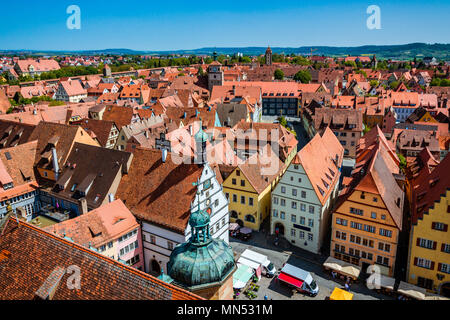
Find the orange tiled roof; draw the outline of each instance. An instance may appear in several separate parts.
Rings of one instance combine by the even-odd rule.
[[[61,278],[54,292],[53,300],[202,300],[202,298],[183,289],[166,283],[152,276],[95,252],[84,247],[21,221],[17,223],[15,219],[11,218],[4,229],[0,239],[0,250],[5,258],[0,263],[0,299],[7,300],[35,300],[35,294],[51,275],[53,270],[62,270]],[[64,272],[71,266],[77,266],[81,272],[80,283],[80,289],[70,289],[66,284],[71,273]]]

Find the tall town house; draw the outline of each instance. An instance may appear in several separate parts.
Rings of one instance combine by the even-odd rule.
[[[399,234],[403,226],[403,215],[404,193],[394,177],[399,173],[398,159],[395,153],[390,149],[386,140],[380,129],[376,127],[361,140],[357,156],[356,165],[351,178],[345,178],[343,182],[343,189],[332,217],[331,254],[334,258],[360,266],[365,270],[370,265],[375,264],[383,275],[392,276],[394,271]]]
[[[431,170],[426,165],[419,173],[412,186],[412,203],[411,207],[412,223],[409,248],[410,248],[408,266],[407,281],[415,285],[420,286],[444,296],[450,297],[450,232],[448,228],[450,221],[450,157],[448,154],[441,163]]]
[[[297,154],[272,193],[271,234],[277,233],[283,236],[294,245],[314,253],[319,253],[326,236],[329,232],[331,211],[338,194],[339,188],[340,169],[343,159],[343,147],[328,127],[322,137],[318,134]]]

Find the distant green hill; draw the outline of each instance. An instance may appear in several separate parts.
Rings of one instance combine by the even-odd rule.
[[[358,55],[371,55],[376,54],[378,58],[387,59],[405,59],[422,58],[428,56],[432,56],[438,59],[450,61],[450,44],[438,44],[412,43],[403,45],[370,45],[355,47],[345,47],[315,46],[312,48],[317,49],[314,53],[316,55],[337,56]],[[128,49],[111,49],[99,50],[77,51],[53,51],[11,50],[0,50],[1,54],[14,54],[19,53],[37,55],[69,55],[73,54],[92,55],[108,54],[119,55],[135,55],[152,54],[156,55],[177,54],[192,54],[196,55],[203,54],[211,54],[215,51],[219,54],[226,54],[231,55],[239,52],[245,55],[257,55],[264,54],[266,47],[208,47],[199,49],[187,50],[163,51],[136,51]],[[298,54],[309,55],[311,51],[311,47],[302,46],[297,48],[289,47],[272,47],[272,52],[280,54]]]

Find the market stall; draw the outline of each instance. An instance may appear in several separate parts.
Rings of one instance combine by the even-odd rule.
[[[235,237],[239,234],[239,231],[240,227],[238,223],[231,223],[230,222],[229,227],[230,236]]]
[[[377,290],[384,291],[382,292],[386,293],[390,294],[394,292],[394,289],[396,280],[393,278],[380,274],[373,280],[369,277],[366,281],[367,288],[368,287]]]
[[[252,232],[253,232],[252,229],[245,227],[244,227],[240,229],[239,232],[243,240],[247,240],[250,239]]]
[[[400,280],[399,288],[398,286],[397,293],[407,297],[410,298],[417,300],[425,300],[427,293],[426,289],[417,286],[401,281]]]
[[[353,294],[345,290],[335,287],[335,288],[330,297],[330,300],[353,300]]]
[[[248,266],[240,264],[238,264],[238,269],[234,272],[233,277],[233,288],[239,290],[241,290],[245,288],[253,276],[254,272],[253,273],[253,269]]]
[[[253,269],[254,271],[254,273],[257,277],[259,281],[261,278],[262,266],[256,262],[248,259],[245,257],[241,256],[238,261],[238,263],[249,267]]]
[[[357,280],[360,274],[361,270],[361,268],[355,265],[336,259],[332,257],[329,257],[324,263],[323,265],[324,269],[333,272],[333,271],[340,275],[342,276],[340,277],[350,277],[353,281]]]

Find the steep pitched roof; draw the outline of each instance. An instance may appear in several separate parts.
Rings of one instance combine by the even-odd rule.
[[[328,200],[329,196],[333,191],[336,184],[339,180],[340,175],[339,171],[340,165],[343,161],[344,149],[336,137],[328,127],[322,137],[318,134],[301,150],[297,154],[292,163],[295,165],[299,164],[303,167],[308,178],[319,200],[323,205]]]
[[[239,164],[238,167],[258,194],[262,193],[280,174],[286,165],[281,161],[279,157],[272,149],[269,144],[266,147],[266,151],[262,152],[266,155],[262,158],[259,154],[255,154],[247,159],[243,164]]]
[[[117,126],[120,131],[122,127],[130,124],[132,120],[133,116],[133,109],[128,107],[114,106],[107,106],[104,112],[102,120],[113,121]]]
[[[0,120],[0,148],[4,148],[13,147],[24,143],[28,141],[31,134],[36,127],[35,125],[28,124],[15,122],[6,120]]]
[[[68,96],[74,96],[87,94],[87,90],[84,89],[80,81],[76,80],[69,80],[67,81],[61,81],[60,84],[64,89]]]
[[[346,200],[351,193],[356,190],[380,195],[396,226],[401,230],[402,228],[403,209],[404,199],[404,193],[397,183],[395,179],[391,168],[387,165],[385,159],[390,159],[386,154],[383,156],[383,147],[379,142],[371,147],[369,152],[365,152],[358,158],[351,178],[347,180],[341,193],[339,202],[341,203]]]
[[[426,213],[433,207],[434,203],[440,200],[441,196],[445,195],[446,191],[450,190],[450,155],[447,155],[431,172],[426,166],[424,169],[424,173],[418,176],[418,178],[414,181],[412,203],[411,205],[412,223],[417,224],[418,220],[422,218],[424,213]]]
[[[243,104],[231,103],[225,104],[217,104],[217,112],[219,119],[220,123],[225,126],[233,127],[234,126],[243,119],[246,120],[247,118],[247,106]],[[214,86],[215,89],[218,86]]]
[[[195,164],[177,164],[175,159],[170,152],[164,164],[162,160],[162,152],[158,150],[143,149],[138,147],[134,152],[134,156],[129,173],[122,178],[116,196],[123,201],[133,214],[140,219],[151,222],[184,234],[190,214],[191,204],[195,196],[196,188],[193,184],[199,179],[202,173],[203,167]]]
[[[15,219],[10,219],[0,238],[0,251],[7,257],[0,262],[0,299],[23,300],[31,300],[36,298],[36,293],[42,293],[41,298],[45,298],[46,292],[45,287],[46,281],[52,281],[51,275],[53,271],[61,271],[61,281],[55,281],[56,287],[53,298],[55,300],[192,300],[203,299],[198,296],[180,288],[166,283],[154,277],[69,241],[21,221],[17,223]],[[72,290],[65,285],[70,274],[65,272],[69,266],[77,266],[81,271],[80,284],[80,289]]]
[[[51,146],[55,146],[57,153],[59,166],[61,167],[62,163],[66,158],[75,140],[78,130],[82,130],[81,128],[73,126],[46,122],[40,122],[30,137],[30,141],[34,140],[38,140],[37,149],[35,160],[35,164],[39,163],[44,155],[48,159],[47,155],[51,152]],[[44,161],[41,165],[45,165]],[[51,165],[50,161],[47,165]]]
[[[0,161],[2,164],[2,169],[5,169],[11,178],[14,185],[16,187],[36,180],[35,175],[33,168],[34,162],[37,146],[37,141],[30,142],[13,147],[0,150]]]
[[[67,158],[66,163],[61,163],[60,168],[62,171],[55,185],[54,191],[59,197],[80,199],[79,198],[85,197],[90,208],[98,208],[107,196],[118,174],[127,171],[131,154],[127,152],[88,145],[76,142]],[[83,197],[80,193],[84,193]]]
[[[139,225],[132,213],[128,210],[121,200],[118,200],[104,205],[87,213],[72,219],[44,228],[44,230],[62,237],[69,237],[76,243],[88,248],[92,245],[93,247],[97,248],[102,245],[120,237],[137,228]]]
[[[107,143],[112,129],[115,125],[113,121],[103,120],[87,119],[83,119],[80,124],[81,127],[87,132],[93,132],[100,143],[103,147],[105,147]]]
[[[4,89],[0,89],[0,113],[4,114],[5,113],[6,113],[11,106],[10,102],[8,98],[3,90]]]

